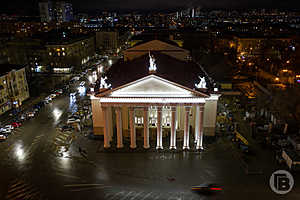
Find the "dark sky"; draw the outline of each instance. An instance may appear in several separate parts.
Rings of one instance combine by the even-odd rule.
[[[97,9],[102,10],[106,9],[113,10],[144,9],[142,10],[157,9],[170,9],[180,7],[193,6],[200,6],[206,8],[257,8],[261,7],[268,8],[285,8],[300,9],[300,0],[70,0],[73,4],[73,9],[76,11],[94,10]],[[5,0],[1,2],[0,13],[7,12],[21,12],[38,11],[38,0]]]

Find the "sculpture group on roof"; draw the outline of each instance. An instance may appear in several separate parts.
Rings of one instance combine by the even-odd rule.
[[[107,84],[106,82],[107,78],[105,75],[104,79],[102,76],[101,78],[100,85],[100,89],[105,88],[106,89],[111,87],[111,84]]]
[[[154,56],[150,54],[150,50],[149,52],[149,71],[156,71],[157,68],[156,65]]]
[[[207,89],[206,84],[205,77],[198,76],[200,80],[201,81],[197,84],[195,84],[195,87],[199,89]]]

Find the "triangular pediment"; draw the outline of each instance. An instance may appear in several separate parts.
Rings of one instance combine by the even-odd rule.
[[[150,75],[148,76],[143,78],[127,84],[114,89],[107,92],[104,96],[109,97],[172,97],[197,97],[201,96],[204,97],[208,97],[207,95],[191,89],[180,85],[162,78],[155,75]]]
[[[133,47],[126,50],[127,51],[143,50],[146,51],[182,51],[189,52],[186,50],[181,48],[167,43],[159,40],[153,40],[148,42],[147,42]]]

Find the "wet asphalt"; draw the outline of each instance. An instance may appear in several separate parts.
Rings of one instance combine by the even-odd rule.
[[[298,176],[295,180],[295,187],[289,194],[282,197],[272,192],[269,186],[269,177],[274,170],[279,169],[270,153],[265,153],[265,162],[262,166],[263,174],[246,174],[237,151],[230,141],[225,138],[220,138],[214,143],[206,146],[206,150],[200,153],[184,152],[177,153],[157,152],[108,153],[100,152],[99,148],[103,145],[102,141],[88,139],[81,133],[75,131],[71,132],[61,132],[56,128],[67,120],[68,112],[76,111],[77,105],[67,94],[56,98],[52,103],[45,106],[35,118],[24,122],[23,126],[15,130],[13,134],[5,141],[0,143],[0,199],[52,199],[76,199],[137,200],[157,200],[161,199],[172,200],[226,199],[300,199]],[[217,194],[199,194],[191,191],[191,186],[202,183],[217,183],[223,186],[223,191]],[[87,154],[77,151],[80,146]]]

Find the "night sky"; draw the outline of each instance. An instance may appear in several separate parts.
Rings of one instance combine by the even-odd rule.
[[[149,10],[153,9],[157,10],[164,9],[172,9],[182,7],[182,8],[190,6],[200,6],[204,8],[263,8],[285,8],[300,9],[300,0],[180,0],[115,0],[72,0],[69,2],[73,3],[73,9],[78,12],[78,11],[99,10]],[[28,13],[33,13],[38,11],[38,0],[7,0],[5,4],[3,1],[0,10],[1,13],[5,12]]]

